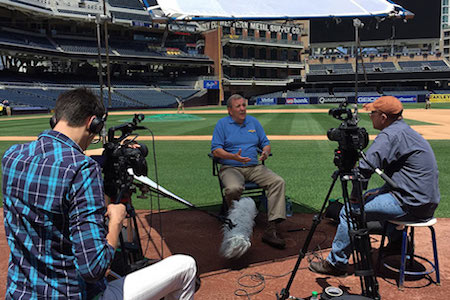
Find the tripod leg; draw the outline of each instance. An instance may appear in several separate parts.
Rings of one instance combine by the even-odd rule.
[[[140,260],[144,258],[142,247],[141,243],[140,238],[139,232],[137,224],[136,216],[135,214],[132,218],[134,226],[134,230],[135,236],[136,241],[135,241],[138,247],[137,260]]]
[[[355,275],[360,276],[361,283],[362,295],[375,299],[380,299],[378,288],[378,284],[372,264],[371,249],[370,239],[366,221],[364,208],[365,204],[362,194],[362,185],[360,179],[359,173],[357,170],[353,170],[351,174],[347,174],[341,178],[343,195],[347,218],[349,234],[350,238],[355,266]],[[356,195],[360,207],[359,211],[355,211],[350,205],[350,200],[348,194],[347,183],[350,179],[353,184],[353,190],[352,195]]]
[[[277,299],[284,300],[289,299],[289,291],[295,277],[296,273],[297,273],[301,262],[306,255],[310,243],[315,232],[316,228],[320,223],[324,212],[328,202],[330,196],[338,177],[340,171],[335,171],[332,176],[333,180],[320,211],[319,214],[315,215],[313,219],[313,223],[302,248],[299,252],[299,255],[290,277],[288,282],[285,288],[281,290],[280,294],[279,296],[277,292]]]

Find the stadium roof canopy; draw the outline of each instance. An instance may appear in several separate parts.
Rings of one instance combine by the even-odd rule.
[[[154,0],[149,4],[150,0],[143,0],[153,17],[159,17],[177,20],[191,21],[224,20],[294,20],[318,18],[331,18],[335,17],[346,18],[369,16],[389,16],[404,17],[413,14],[389,0],[278,0],[188,0],[157,0],[157,6]]]

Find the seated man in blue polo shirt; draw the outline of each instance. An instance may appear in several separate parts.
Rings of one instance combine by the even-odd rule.
[[[240,95],[234,94],[228,99],[227,104],[229,116],[223,118],[219,120],[215,127],[212,140],[211,150],[213,155],[219,158],[222,165],[219,175],[224,186],[225,199],[230,208],[232,200],[239,200],[243,190],[245,181],[252,181],[256,183],[267,191],[268,222],[268,226],[263,235],[262,241],[276,248],[285,248],[285,240],[280,236],[277,224],[286,219],[285,192],[285,183],[283,179],[272,171],[262,164],[258,164],[258,149],[263,149],[259,159],[261,162],[268,158],[271,150],[271,146],[261,125],[257,119],[246,114],[247,100]]]

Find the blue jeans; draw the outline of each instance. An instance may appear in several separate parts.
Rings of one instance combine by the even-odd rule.
[[[377,192],[381,189],[374,189],[366,192],[364,196],[366,202],[364,208],[366,216],[366,221],[382,221],[400,219],[408,219],[408,216],[405,210],[403,210],[400,203],[392,194],[388,193],[370,195]],[[341,269],[345,268],[348,263],[349,256],[352,250],[347,219],[344,205],[340,212],[340,220],[335,237],[332,244],[332,250],[327,259],[331,264]],[[392,238],[394,234],[401,235],[400,231],[395,230],[395,225],[389,223],[388,232]],[[359,204],[351,204],[351,209],[355,211],[359,209]]]

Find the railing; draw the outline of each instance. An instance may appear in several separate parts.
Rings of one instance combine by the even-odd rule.
[[[298,61],[282,60],[269,60],[265,59],[245,58],[230,58],[229,56],[225,55],[223,57],[224,60],[233,61],[238,61],[252,63],[261,63],[280,64],[296,64],[303,65],[303,63]]]
[[[277,44],[294,45],[303,46],[303,42],[299,41],[288,40],[268,38],[260,37],[259,38],[255,37],[248,37],[250,36],[245,37],[241,35],[234,35],[228,34],[230,35],[225,35],[222,37],[226,40],[234,40],[251,42],[264,43]]]
[[[224,75],[224,79],[232,81],[264,81],[279,82],[283,82],[290,81],[293,79],[287,78],[281,78],[283,79],[275,78],[267,78],[253,77],[249,78],[237,77],[231,77],[227,75]]]

